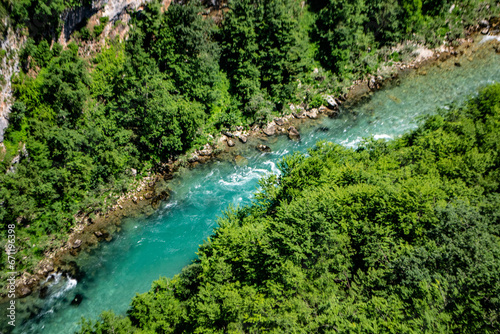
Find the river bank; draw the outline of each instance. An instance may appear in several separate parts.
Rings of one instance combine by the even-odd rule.
[[[300,133],[300,128],[329,115],[333,117],[343,110],[348,109],[367,98],[375,91],[392,84],[397,84],[398,79],[412,72],[425,77],[427,68],[431,66],[458,67],[461,62],[468,61],[483,47],[495,47],[498,53],[498,44],[480,44],[479,40],[482,36],[478,35],[472,40],[463,40],[461,46],[454,48],[441,47],[435,50],[422,49],[411,62],[404,64],[395,64],[381,77],[370,77],[351,86],[345,96],[337,97],[337,109],[332,105],[315,110],[306,106],[294,106],[294,111],[289,115],[279,118],[262,128],[255,127],[248,131],[230,132],[213,139],[213,143],[189,156],[186,156],[162,166],[155,172],[137,182],[133,191],[122,196],[105,212],[95,214],[95,217],[74,217],[80,220],[64,245],[54,245],[52,251],[46,252],[46,258],[40,262],[32,275],[25,272],[17,281],[18,296],[25,296],[37,290],[50,274],[56,272],[67,272],[73,277],[78,277],[79,271],[74,260],[81,251],[89,251],[98,246],[100,241],[110,241],[114,233],[120,230],[120,225],[123,218],[139,214],[146,215],[151,214],[161,201],[168,197],[168,182],[181,167],[188,168],[214,160],[232,160],[237,163],[238,153],[242,146],[252,146],[265,151],[266,142],[278,135],[290,135],[291,127]]]

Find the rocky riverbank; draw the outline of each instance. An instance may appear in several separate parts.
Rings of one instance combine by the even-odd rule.
[[[461,61],[469,61],[480,48],[493,46],[498,53],[500,49],[498,40],[492,44],[482,44],[476,39],[462,40],[459,47],[444,47],[434,50],[422,49],[412,62],[404,64],[394,64],[391,70],[355,83],[349,88],[347,93],[340,96],[325,96],[325,105],[318,108],[310,108],[306,105],[290,105],[290,113],[276,119],[264,126],[249,129],[239,128],[232,132],[225,132],[213,138],[212,142],[194,153],[158,167],[156,171],[136,183],[131,191],[114,201],[106,212],[83,216],[74,216],[78,223],[63,245],[54,243],[52,250],[45,253],[47,257],[33,270],[34,274],[24,273],[17,281],[18,296],[25,296],[37,290],[52,272],[66,272],[76,278],[80,275],[75,259],[79,252],[96,247],[100,241],[110,241],[114,233],[119,231],[121,219],[132,215],[152,213],[161,201],[168,198],[168,180],[172,178],[177,169],[182,166],[191,168],[214,159],[233,159],[237,164],[244,163],[244,158],[236,154],[239,146],[246,145],[265,152],[271,150],[266,144],[267,138],[279,135],[286,135],[292,140],[300,140],[300,129],[303,124],[324,117],[333,117],[366,98],[374,91],[395,83],[402,76],[412,73],[425,76],[427,66],[460,66]]]

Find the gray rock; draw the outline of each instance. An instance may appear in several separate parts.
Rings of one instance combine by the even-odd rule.
[[[369,89],[374,90],[378,87],[377,86],[376,81],[374,77],[371,77],[368,83],[368,85]]]
[[[330,108],[337,108],[338,106],[338,105],[335,98],[333,96],[329,95],[325,97],[327,98],[326,99]]]
[[[297,141],[300,140],[300,134],[296,128],[292,126],[291,125],[288,129],[288,135],[289,139]]]
[[[325,114],[326,115],[331,118],[336,117],[339,113],[339,111],[337,110],[328,109],[324,112]]]
[[[247,137],[242,135],[241,136],[240,134],[239,139],[242,143],[246,143],[247,141]]]
[[[271,136],[275,135],[276,131],[276,126],[275,124],[271,124],[267,126],[263,131],[267,136]]]
[[[73,246],[71,247],[75,248],[75,249],[80,247],[82,243],[83,242],[79,239],[78,239],[73,242]]]
[[[205,148],[197,153],[201,156],[208,156],[212,155],[213,151],[213,150],[209,145],[205,145]]]
[[[231,139],[228,139],[227,141],[227,145],[230,147],[234,147],[235,146],[235,142]]]

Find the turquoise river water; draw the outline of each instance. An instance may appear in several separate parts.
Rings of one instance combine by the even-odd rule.
[[[500,80],[500,56],[489,50],[475,54],[473,59],[461,59],[461,66],[450,65],[436,66],[426,69],[426,75],[410,74],[392,86],[375,93],[366,101],[345,111],[336,119],[324,118],[305,122],[299,127],[302,137],[300,142],[290,141],[284,136],[270,138],[265,144],[272,148],[272,153],[261,153],[254,148],[257,141],[238,146],[239,154],[248,159],[248,165],[240,166],[230,161],[217,161],[180,172],[170,183],[171,196],[151,217],[127,219],[111,242],[101,244],[97,249],[79,256],[78,261],[86,276],[79,280],[57,274],[53,275],[48,293],[43,299],[36,296],[18,300],[18,314],[15,333],[30,333],[69,334],[78,329],[78,322],[81,317],[96,318],[102,311],[111,309],[118,314],[125,314],[132,297],[149,289],[153,280],[163,276],[172,277],[195,258],[197,248],[212,232],[217,226],[217,218],[228,205],[244,205],[249,203],[258,186],[258,180],[269,173],[278,173],[277,162],[285,155],[297,151],[304,152],[319,140],[329,140],[345,146],[355,147],[363,137],[393,139],[416,127],[420,116],[435,112],[437,108],[448,108],[451,103],[459,104],[483,86]],[[77,294],[82,296],[82,302],[78,306],[70,304]],[[23,307],[32,315],[22,320],[22,312]],[[9,328],[2,327],[4,332],[11,332]]]

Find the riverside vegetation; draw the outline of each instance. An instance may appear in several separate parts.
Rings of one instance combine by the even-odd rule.
[[[209,140],[209,134],[238,125],[264,124],[275,116],[286,111],[290,102],[318,106],[323,103],[322,93],[339,93],[354,80],[376,71],[379,65],[387,61],[398,61],[405,53],[388,53],[389,47],[407,38],[435,45],[445,39],[452,41],[477,20],[497,15],[497,2],[466,1],[454,6],[445,1],[309,1],[303,6],[296,0],[275,0],[271,1],[233,0],[219,25],[201,16],[202,8],[195,0],[183,5],[173,4],[163,14],[157,2],[149,3],[143,10],[132,14],[131,30],[127,41],[109,40],[106,48],[91,59],[78,57],[79,44],[86,40],[99,37],[106,18],[92,32],[82,26],[66,48],[52,41],[61,31],[59,16],[66,8],[86,5],[87,2],[26,0],[1,3],[0,12],[3,19],[30,35],[20,54],[22,71],[13,81],[15,99],[9,119],[0,166],[0,218],[3,226],[15,221],[18,246],[17,271],[31,269],[42,257],[54,239],[63,240],[75,223],[75,214],[87,215],[106,209],[113,197],[127,191],[134,177],[132,168],[143,174],[157,165],[190,150],[198,148]],[[0,266],[3,272],[7,262],[3,252]],[[20,161],[12,166],[14,156]]]
[[[261,181],[262,188],[251,206],[228,210],[219,222],[219,229],[199,248],[197,260],[172,279],[162,278],[154,282],[150,291],[135,297],[125,319],[105,311],[97,321],[83,320],[80,333],[332,333],[340,332],[373,333],[489,333],[499,332],[500,276],[500,83],[485,89],[463,107],[428,117],[418,129],[392,142],[367,140],[354,150],[330,143],[320,143],[307,155],[297,154],[283,158],[279,167],[282,174],[269,176]]]

